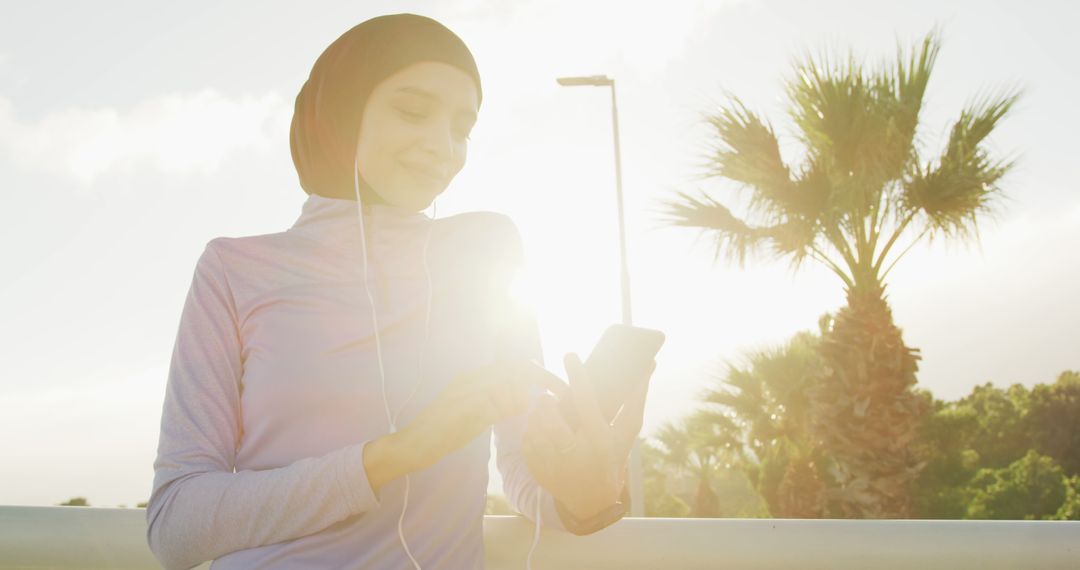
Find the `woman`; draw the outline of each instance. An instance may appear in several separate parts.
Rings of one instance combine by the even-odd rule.
[[[347,31],[321,54],[297,98],[291,133],[292,154],[307,199],[294,226],[281,233],[210,240],[198,262],[181,318],[168,379],[152,495],[147,508],[148,543],[166,568],[187,568],[214,558],[214,568],[483,568],[483,524],[492,431],[506,495],[518,510],[547,527],[585,535],[616,521],[625,511],[625,467],[630,445],[640,429],[646,388],[637,392],[614,426],[603,420],[578,357],[567,355],[570,388],[542,369],[535,323],[507,303],[507,288],[522,255],[517,232],[507,217],[477,212],[435,220],[423,214],[465,163],[468,138],[483,96],[473,55],[456,35],[432,19],[402,13],[368,20]],[[564,424],[554,397],[571,398],[585,421],[575,433]]]

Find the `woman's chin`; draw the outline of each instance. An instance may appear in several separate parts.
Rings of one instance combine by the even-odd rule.
[[[390,203],[395,206],[413,211],[423,211],[430,207],[432,203],[446,188],[433,185],[427,185],[423,186],[415,185],[398,193]]]

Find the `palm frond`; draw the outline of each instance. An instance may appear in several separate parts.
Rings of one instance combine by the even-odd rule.
[[[971,104],[962,112],[960,120],[953,128],[953,132],[949,142],[949,154],[962,155],[966,152],[970,152],[988,136],[1017,102],[1022,94],[1019,90],[1015,89],[995,95],[985,95]]]
[[[663,460],[671,465],[681,466],[685,464],[691,451],[686,431],[679,423],[673,423],[669,422],[658,429],[653,437],[663,446],[660,450]]]
[[[797,270],[805,259],[811,255],[817,234],[817,225],[800,218],[793,218],[768,228],[774,254],[778,258],[791,256],[791,270]]]
[[[924,94],[939,48],[936,32],[930,32],[920,46],[907,55],[901,49],[894,67],[868,72],[852,57],[833,63],[826,57],[807,57],[796,63],[795,76],[786,83],[791,107],[790,113],[808,150],[808,159],[816,176],[826,179],[832,190],[828,198],[831,209],[858,220],[874,214],[891,182],[902,178],[914,157],[914,141]],[[849,223],[849,230],[854,236],[863,231],[854,223]]]
[[[870,91],[860,65],[850,56],[841,63],[832,64],[827,56],[808,57],[796,63],[794,77],[786,82],[786,89],[791,105],[790,113],[799,131],[799,136],[806,145],[810,158],[828,158],[834,170],[844,175],[855,170],[855,163],[867,131],[868,111],[871,105]]]
[[[927,86],[940,49],[940,32],[936,29],[929,32],[918,49],[912,50],[905,63],[905,54],[902,47],[898,47],[897,65],[895,73],[896,91],[896,98],[900,106],[897,121],[898,129],[906,140],[899,141],[909,148],[914,148],[913,143]]]
[[[686,419],[686,430],[694,446],[703,454],[719,455],[725,449],[737,449],[740,444],[741,431],[733,419],[726,415],[710,410],[699,410]]]
[[[751,189],[750,210],[771,222],[795,215],[806,215],[805,206],[799,198],[788,167],[781,157],[778,140],[772,127],[749,109],[736,97],[730,95],[728,104],[722,107],[714,114],[706,116],[707,123],[713,127],[716,140],[706,171],[706,175],[726,178]]]
[[[976,219],[979,215],[991,213],[991,200],[1002,192],[997,182],[1013,167],[1013,160],[992,158],[983,143],[1019,99],[1020,93],[1014,90],[1000,95],[983,97],[966,108],[951,129],[946,149],[935,164],[915,165],[902,195],[902,209],[908,212],[921,212],[934,232],[947,236],[972,237],[977,227]]]
[[[821,223],[832,223],[836,218],[835,212],[830,210],[831,205],[830,200],[833,189],[829,174],[828,161],[819,157],[810,157],[800,169],[795,178],[794,184],[797,188],[796,194],[801,203],[799,209],[807,214],[804,218]]]
[[[736,260],[740,267],[744,267],[748,256],[757,252],[772,237],[767,229],[751,226],[732,214],[730,210],[709,196],[702,194],[699,199],[684,192],[678,192],[675,199],[664,202],[666,210],[662,212],[662,221],[670,225],[716,230],[716,247],[714,258],[718,259],[721,253]]]

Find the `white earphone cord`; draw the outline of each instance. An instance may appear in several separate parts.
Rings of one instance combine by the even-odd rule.
[[[380,377],[384,408],[390,433],[397,433],[395,415],[391,413],[387,394],[384,363],[382,358],[381,343],[376,308],[369,281],[367,243],[362,208],[362,202],[359,191],[359,171],[358,164],[354,162],[354,185],[360,226],[363,272],[363,277],[366,293],[371,309],[371,315],[377,355],[377,361]],[[405,479],[405,489],[402,510],[399,517],[397,527],[399,538],[406,554],[416,570],[422,570],[409,548],[403,532],[403,519],[407,509],[410,479],[407,473]],[[429,280],[429,311],[430,309],[430,278]]]
[[[535,525],[533,541],[526,558],[526,570],[531,570],[531,562],[533,554],[540,540],[541,524],[541,506],[542,488],[537,484],[535,495]]]
[[[361,200],[359,189],[359,172],[358,163],[354,162],[354,188],[360,225],[363,274],[366,295],[369,300],[384,407],[390,433],[397,433],[396,423],[400,414],[411,400],[418,389],[422,378],[423,363],[429,337],[429,332],[433,291],[432,282],[428,259],[428,251],[434,220],[437,210],[433,203],[433,214],[429,223],[423,251],[423,261],[427,285],[427,303],[426,307],[424,333],[419,360],[417,379],[411,392],[396,413],[391,413],[387,391],[384,365],[381,348],[381,342],[375,304],[370,285],[368,267],[368,252]],[[422,570],[421,566],[412,554],[404,535],[403,523],[408,504],[410,485],[410,478],[406,473],[402,509],[398,519],[397,529],[399,538],[404,550],[415,570]],[[534,538],[526,559],[526,570],[531,570],[531,559],[540,539],[541,521],[541,503],[542,489],[537,485],[535,495],[535,527]]]

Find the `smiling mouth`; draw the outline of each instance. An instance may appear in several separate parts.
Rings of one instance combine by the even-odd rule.
[[[444,176],[433,170],[405,164],[403,166],[409,171],[422,178],[441,184],[444,182]]]

